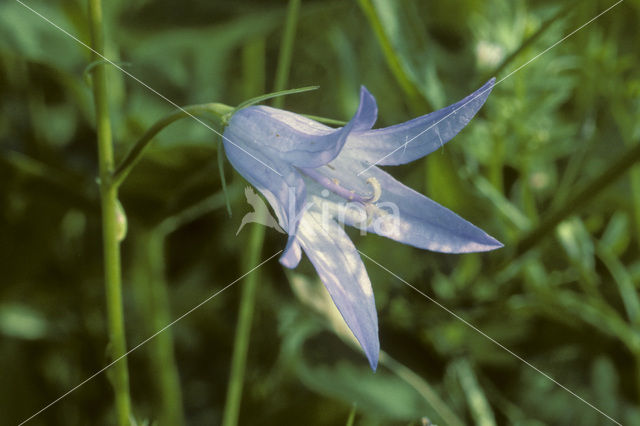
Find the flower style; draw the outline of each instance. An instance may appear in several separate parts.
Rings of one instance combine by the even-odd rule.
[[[377,117],[377,103],[365,87],[361,88],[359,108],[352,119],[342,128],[334,129],[295,113],[264,106],[252,106],[239,110],[232,116],[224,133],[224,147],[230,161],[237,171],[261,192],[273,208],[281,227],[288,233],[288,243],[279,261],[286,267],[295,268],[298,264],[303,250],[311,261],[341,314],[363,349],[373,370],[377,367],[379,352],[378,324],[372,287],[359,253],[339,222],[420,248],[445,253],[463,253],[487,251],[502,247],[501,243],[451,211],[400,183],[377,166],[404,164],[418,159],[439,148],[455,136],[472,118],[485,102],[495,83],[494,78],[475,92],[458,102],[442,109],[398,125],[380,129],[372,129]]]

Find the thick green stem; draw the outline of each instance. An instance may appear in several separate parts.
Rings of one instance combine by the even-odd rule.
[[[168,287],[164,266],[164,249],[165,235],[163,230],[144,230],[136,233],[135,262],[133,272],[133,281],[143,320],[147,323],[148,334],[156,333],[159,329],[165,330],[148,343],[149,363],[149,370],[156,384],[157,396],[157,418],[160,425],[172,425],[179,426],[184,424],[182,398],[178,369],[175,361],[172,328],[165,328],[171,321]]]
[[[104,267],[110,351],[111,359],[120,359],[112,368],[112,379],[115,396],[117,419],[119,425],[126,426],[130,424],[131,412],[127,358],[123,357],[126,352],[126,344],[122,295],[120,255],[120,227],[118,221],[118,210],[119,206],[117,188],[113,183],[111,178],[114,165],[112,140],[105,67],[101,65],[93,69],[93,88],[97,129],[103,237]],[[95,51],[93,59],[97,60],[104,52],[101,0],[89,0],[89,19],[92,43],[92,47]]]

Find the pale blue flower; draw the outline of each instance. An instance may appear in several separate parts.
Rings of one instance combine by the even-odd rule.
[[[297,114],[264,106],[253,106],[236,111],[224,132],[224,145],[228,158],[237,171],[263,194],[274,210],[281,226],[290,236],[280,261],[285,267],[294,268],[300,262],[302,250],[307,254],[347,324],[363,348],[372,369],[376,369],[379,353],[378,326],[372,287],[359,253],[338,221],[420,248],[447,253],[463,253],[493,250],[502,246],[500,242],[449,210],[400,183],[377,166],[404,164],[418,159],[436,150],[456,135],[471,119],[484,103],[495,83],[494,78],[475,92],[453,105],[401,124],[381,129],[372,129],[377,117],[377,102],[365,87],[361,88],[359,108],[353,118],[342,128],[334,129]]]

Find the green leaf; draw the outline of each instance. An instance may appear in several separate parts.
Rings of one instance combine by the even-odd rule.
[[[384,371],[378,371],[374,376],[365,365],[355,366],[342,361],[331,367],[327,366],[312,367],[308,365],[299,368],[298,373],[304,384],[311,389],[321,394],[357,404],[361,411],[371,417],[392,420],[400,420],[409,421],[426,415],[432,418],[438,418],[434,411],[415,390],[400,379]]]
[[[624,305],[628,317],[632,324],[640,325],[640,301],[637,290],[631,276],[621,261],[606,244],[598,243],[597,248],[597,252],[599,257],[604,263],[611,274],[617,286],[620,297]]]
[[[468,404],[476,425],[483,426],[495,426],[496,422],[495,417],[483,390],[480,386],[470,363],[466,359],[462,359],[455,362],[455,367],[457,370],[459,379],[467,399]]]
[[[308,86],[299,88],[283,90],[258,96],[247,100],[239,104],[234,110],[234,112],[247,107],[270,99],[288,95],[302,93],[310,91],[316,90],[321,86]]]
[[[591,292],[597,283],[597,275],[595,271],[595,251],[594,244],[589,233],[581,220],[577,217],[573,217],[560,224],[557,228],[556,234],[570,261],[577,269],[581,273],[581,278],[588,287],[587,291]]]
[[[632,231],[627,213],[623,211],[616,211],[613,214],[600,239],[600,244],[609,249],[613,255],[620,256],[627,248],[631,240]]]

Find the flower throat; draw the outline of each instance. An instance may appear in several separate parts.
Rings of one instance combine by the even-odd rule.
[[[299,168],[299,170],[307,176],[315,181],[323,187],[329,190],[339,196],[349,201],[355,201],[364,204],[374,203],[379,200],[382,191],[381,186],[376,178],[371,177],[366,180],[366,183],[372,187],[372,193],[367,195],[358,194],[355,190],[347,188],[341,185],[338,179],[328,177],[319,172],[317,169],[309,168]]]

